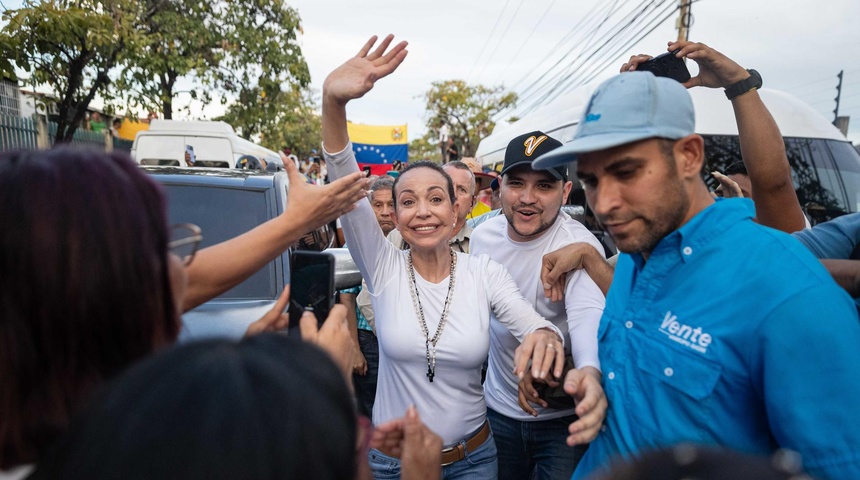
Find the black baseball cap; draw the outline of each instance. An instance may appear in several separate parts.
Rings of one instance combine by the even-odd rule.
[[[534,131],[519,136],[510,141],[506,147],[504,165],[500,175],[504,175],[512,169],[520,166],[527,165],[531,168],[534,160],[551,151],[562,146],[562,143],[540,131]],[[558,180],[567,181],[567,174],[566,167],[563,163],[562,165],[544,170]],[[533,169],[539,171],[544,169]]]

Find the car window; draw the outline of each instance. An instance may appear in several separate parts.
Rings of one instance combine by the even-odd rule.
[[[792,178],[799,200],[813,223],[817,223],[860,210],[860,156],[850,143],[833,140],[801,138],[786,138],[785,143],[788,160],[792,170]],[[716,182],[710,175],[711,171],[723,171],[730,163],[741,158],[738,136],[718,135],[705,135],[705,143],[706,163],[702,172],[710,187],[716,187]]]
[[[137,141],[135,158],[142,164],[149,165],[165,165],[164,161],[174,160],[179,165],[185,166],[184,158],[185,148],[188,144],[193,147],[197,161],[201,162],[201,166],[218,166],[229,167],[232,148],[229,141],[225,138],[172,135],[141,135]]]
[[[268,220],[268,212],[266,192],[223,187],[176,185],[165,185],[168,198],[168,217],[170,223],[192,223],[201,227],[203,239],[199,248],[204,248],[235,237],[250,230]],[[218,297],[222,299],[270,299],[276,296],[276,271],[274,262],[269,262],[265,267],[240,284]]]

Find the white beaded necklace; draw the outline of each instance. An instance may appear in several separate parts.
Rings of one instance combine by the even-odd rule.
[[[450,277],[446,299],[439,323],[434,336],[430,338],[429,333],[420,299],[416,282],[411,249],[407,256],[407,266],[411,281],[410,284],[410,291],[413,301],[413,305],[425,338],[425,346],[428,369],[426,376],[432,384],[435,375],[436,353],[436,346],[441,336],[442,331],[447,321],[449,307],[455,283],[456,255],[450,250],[451,258]]]

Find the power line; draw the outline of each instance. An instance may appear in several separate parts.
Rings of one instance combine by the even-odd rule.
[[[505,68],[499,76],[499,78],[504,78],[504,76],[522,51],[525,46],[530,40],[537,29],[543,21],[555,3],[556,0],[552,0],[544,12],[531,31],[528,35],[525,41],[521,43],[519,48],[508,63]]]
[[[492,52],[487,61],[476,78],[476,80],[479,80],[487,66],[491,63],[499,47],[502,42],[500,38],[500,41],[496,42],[495,47]],[[505,32],[509,31],[512,24],[524,2],[524,0],[520,0],[520,2],[514,12],[504,30]]]
[[[832,76],[827,76],[829,77],[820,79],[798,85],[785,87],[782,89],[787,90],[793,90],[821,83],[828,82],[834,82]]]
[[[506,0],[506,2],[497,19],[491,31],[478,55],[469,72],[466,78],[471,78],[472,71],[473,71],[475,66],[480,62],[480,59],[494,34],[503,15],[505,10],[506,10],[510,0]]]
[[[610,63],[617,60],[616,55],[639,41],[677,10],[678,6],[670,3],[661,13],[671,10],[673,11],[659,20],[655,18],[648,19],[665,1],[659,3],[651,2],[625,18],[629,18],[626,22],[622,21],[615,25],[603,38],[609,37],[597,48],[592,50],[589,55],[580,54],[569,67],[579,62],[578,66],[570,71],[552,87],[544,91],[541,97],[522,110],[522,115],[529,113],[538,107],[554,99],[571,88],[582,83],[575,80],[577,75],[585,70],[587,76],[590,72],[592,78]],[[611,54],[603,56],[607,59],[600,63],[589,65],[589,61],[604,50],[612,50]],[[627,32],[635,25],[644,20],[648,24],[630,36]],[[641,32],[648,27],[653,27],[642,36]],[[621,47],[614,47],[620,43],[626,43]]]
[[[575,33],[589,30],[582,28],[585,23],[592,20],[592,17],[596,17],[598,10],[607,5],[601,2],[597,2],[589,13],[577,24],[573,26],[570,30],[553,48],[549,49],[547,54],[531,68],[528,71],[525,75],[512,85],[511,89],[515,89],[520,85],[535,71],[536,67],[540,65],[550,58],[555,53],[556,49],[561,48]],[[540,78],[544,76],[563,60],[564,56],[554,65],[537,77]],[[616,5],[619,0],[614,0],[612,6]],[[575,46],[577,42],[572,42]],[[526,87],[526,90],[531,87]]]
[[[635,34],[639,36],[632,39],[622,46],[611,53],[600,67],[596,68],[592,68],[590,76],[584,78],[577,81],[565,89],[561,94],[566,93],[572,89],[590,82],[613,62],[617,62],[617,55],[627,50],[652,33],[658,27],[677,12],[680,7],[670,4],[663,10],[664,16],[657,19],[652,19],[651,23],[642,28]],[[644,29],[648,29],[646,32],[642,33]]]
[[[586,52],[590,50],[594,44],[603,41],[605,45],[607,37],[616,37],[623,31],[623,27],[618,27],[626,20],[629,22],[634,21],[637,16],[646,11],[649,5],[646,5],[638,11],[632,11],[623,17],[621,21],[612,26],[598,39],[594,38],[600,26],[603,26],[613,12],[609,12],[599,26],[591,33],[590,37],[580,52]],[[576,71],[582,66],[574,67],[583,57],[583,53],[576,56],[554,75],[543,82],[534,93],[525,97],[526,99],[545,94],[552,84],[557,86],[559,82],[564,81],[566,72]],[[576,47],[568,51],[563,60],[572,54]],[[599,46],[596,51],[600,50]]]
[[[575,57],[564,67],[547,79],[547,75],[578,49],[581,46],[575,43],[563,56],[532,83],[520,92],[522,102],[537,95],[563,75],[567,69],[571,68],[575,63],[579,56]],[[614,10],[610,10],[606,15],[601,22],[590,31],[585,34],[590,37],[587,42],[583,50],[588,49],[591,42],[602,25],[604,25],[614,12]],[[610,34],[612,29],[617,26],[617,24],[610,28]],[[612,8],[615,8],[616,1]]]

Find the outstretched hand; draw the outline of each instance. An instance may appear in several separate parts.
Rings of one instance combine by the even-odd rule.
[[[281,157],[289,180],[288,201],[283,215],[299,225],[303,225],[306,232],[310,232],[327,224],[355,208],[357,202],[366,197],[366,189],[370,187],[363,172],[356,172],[334,181],[329,184],[320,186],[309,184],[293,162],[281,153]]]
[[[404,417],[394,419],[377,426],[374,430],[370,445],[388,455],[401,459],[401,480],[433,480],[441,478],[441,463],[442,439],[422,422],[415,406],[409,406]]]
[[[379,37],[373,35],[355,56],[330,73],[323,84],[323,94],[326,99],[334,101],[340,104],[344,104],[353,99],[359,98],[372,89],[376,81],[392,73],[402,62],[408,53],[406,49],[407,42],[402,41],[386,53],[389,46],[394,39],[394,35],[388,35],[376,49],[370,52]]]
[[[601,375],[599,371],[592,367],[586,367],[582,369],[572,369],[568,372],[564,381],[564,390],[576,400],[576,406],[575,413],[579,418],[568,427],[570,434],[567,438],[567,444],[571,446],[589,443],[595,438],[600,431],[606,415],[608,404],[600,379]]]

